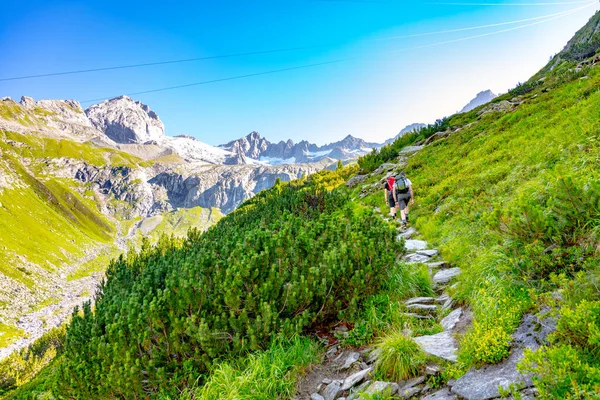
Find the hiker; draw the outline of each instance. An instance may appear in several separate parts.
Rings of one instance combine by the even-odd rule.
[[[384,185],[384,192],[385,200],[386,204],[390,207],[390,215],[393,221],[397,220],[396,219],[397,207],[397,201],[396,194],[394,189],[395,183],[395,179],[392,175],[392,177],[388,177]]]
[[[401,223],[405,228],[409,221],[409,205],[414,205],[414,194],[412,186],[412,182],[407,178],[405,172],[401,172],[400,174],[395,177],[394,190],[395,197],[397,206],[400,210],[401,214]]]

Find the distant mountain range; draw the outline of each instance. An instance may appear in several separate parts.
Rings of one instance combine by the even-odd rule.
[[[307,163],[318,162],[327,158],[345,160],[352,159],[369,152],[374,148],[381,147],[381,144],[365,142],[364,140],[356,138],[350,135],[346,136],[343,140],[322,146],[303,141],[295,144],[291,139],[285,142],[273,143],[264,138],[257,132],[252,132],[244,137],[219,146],[219,148],[235,154],[246,160],[250,159],[271,165],[275,165],[295,163]]]

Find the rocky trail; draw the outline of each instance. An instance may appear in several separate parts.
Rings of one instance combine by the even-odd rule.
[[[402,260],[409,264],[424,263],[429,267],[438,297],[411,298],[405,302],[407,314],[414,318],[437,318],[443,329],[442,333],[412,338],[431,359],[439,359],[441,363],[429,362],[425,367],[423,375],[401,382],[378,381],[373,379],[379,355],[377,351],[370,348],[354,349],[342,349],[337,344],[329,347],[322,363],[312,368],[298,385],[295,399],[326,400],[336,400],[371,399],[378,394],[384,398],[437,400],[456,400],[460,399],[477,400],[500,398],[499,386],[508,389],[511,385],[520,388],[521,399],[536,399],[531,377],[517,373],[516,365],[523,355],[525,348],[537,349],[556,325],[551,317],[539,318],[531,314],[526,315],[521,325],[513,336],[513,348],[509,357],[499,364],[471,370],[458,380],[451,380],[446,386],[434,388],[427,383],[442,372],[442,361],[457,362],[458,338],[470,326],[472,318],[470,311],[463,307],[458,307],[446,290],[461,272],[460,268],[453,268],[440,257],[438,250],[430,249],[426,241],[411,239],[418,234],[413,227],[397,235],[399,240],[404,240],[407,253]]]
[[[472,316],[468,307],[458,306],[448,293],[448,289],[454,285],[453,280],[461,274],[461,269],[451,265],[443,259],[437,249],[432,249],[426,241],[415,239],[419,234],[413,226],[399,231],[397,240],[403,240],[406,251],[402,261],[410,265],[424,264],[428,267],[437,295],[433,297],[418,297],[405,300],[406,315],[418,319],[437,319],[444,331],[433,335],[413,337],[413,339],[430,358],[440,362],[429,362],[424,369],[422,375],[405,381],[397,382],[378,381],[374,379],[379,355],[377,349],[367,348],[342,348],[336,344],[329,346],[321,364],[312,367],[297,385],[297,393],[294,399],[327,400],[349,400],[382,398],[438,400],[481,400],[501,398],[500,386],[504,391],[510,388],[520,391],[516,398],[524,400],[537,398],[531,377],[522,375],[517,371],[516,366],[524,354],[525,349],[536,349],[546,342],[546,338],[556,327],[555,319],[547,315],[538,316],[527,314],[513,336],[512,347],[509,357],[499,364],[485,366],[479,369],[473,368],[463,376],[440,387],[434,387],[428,383],[435,381],[442,371],[444,363],[456,363],[459,344],[459,339],[472,324]],[[364,185],[360,197],[381,189],[383,181],[404,166],[410,157],[421,150],[424,146],[410,146],[401,151],[397,163],[385,163],[370,175],[384,178],[373,185]],[[369,175],[353,177],[347,185],[363,184]]]

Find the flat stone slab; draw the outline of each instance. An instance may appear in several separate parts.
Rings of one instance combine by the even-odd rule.
[[[426,241],[409,239],[405,241],[405,247],[408,251],[417,250],[423,250],[427,249],[428,245]]]
[[[419,313],[433,313],[437,312],[437,306],[435,305],[419,304],[412,304],[407,306],[408,311],[415,311]]]
[[[414,338],[414,341],[421,347],[424,352],[455,363],[457,359],[457,349],[455,341],[450,332],[445,331],[438,334],[418,337]]]
[[[462,315],[462,308],[459,308],[453,311],[444,318],[442,320],[440,323],[443,328],[445,331],[449,331],[453,330]]]
[[[446,388],[433,393],[421,398],[421,400],[456,400],[457,396],[451,392],[448,388]]]
[[[398,240],[402,238],[404,239],[408,239],[417,233],[416,229],[413,227],[409,227],[408,229],[398,235]]]
[[[406,301],[405,304],[408,305],[420,303],[421,304],[433,304],[435,300],[434,298],[430,297],[415,297],[417,298],[412,298]]]
[[[459,268],[450,268],[452,269],[442,270],[436,273],[433,278],[434,284],[440,285],[448,283],[450,280],[457,276],[461,274],[461,269]]]
[[[312,393],[310,399],[313,400],[324,400],[324,397],[316,393]]]
[[[408,264],[426,263],[430,258],[428,257],[414,253],[406,256],[404,258]]]
[[[498,364],[486,366],[480,369],[473,368],[452,385],[452,392],[468,400],[483,400],[496,398],[501,396],[497,387],[501,386],[506,389],[512,384],[517,384],[522,388],[529,388],[533,386],[531,376],[520,374],[515,367],[522,358],[526,348],[537,350],[546,340],[547,335],[555,329],[555,321],[550,317],[540,321],[537,317],[531,314],[527,314],[513,336],[513,347],[508,359]]]
[[[429,250],[419,250],[418,249],[417,254],[424,255],[430,257],[438,256],[439,252],[438,250],[431,249]]]
[[[427,266],[432,269],[439,269],[448,267],[450,265],[445,261],[440,261],[442,262],[427,263]]]
[[[342,385],[341,390],[344,391],[348,390],[361,382],[372,370],[372,368],[368,368],[366,369],[358,372],[350,376],[345,379]]]

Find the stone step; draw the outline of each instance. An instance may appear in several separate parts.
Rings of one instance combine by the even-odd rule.
[[[452,331],[460,319],[462,315],[462,308],[457,308],[459,309],[454,310],[444,318],[442,320],[440,323],[442,327],[445,331]]]
[[[441,261],[439,262],[427,263],[427,266],[431,269],[441,269],[449,267],[449,264],[445,261]]]
[[[413,250],[423,250],[427,249],[428,245],[426,241],[418,240],[414,240],[410,239],[405,241],[405,248],[410,251]]]
[[[399,234],[397,237],[398,240],[403,239],[409,239],[418,232],[416,230],[414,227],[409,227],[409,228]]]
[[[443,304],[450,299],[451,299],[449,295],[447,293],[443,293],[443,294],[436,298],[435,301],[435,302],[439,304]]]
[[[358,372],[346,378],[343,383],[341,389],[341,391],[345,391],[350,389],[361,382],[371,373],[372,369],[373,368],[368,368],[366,369]]]
[[[431,250],[418,250],[416,253],[420,255],[424,255],[429,257],[433,257],[438,255],[439,253],[439,251],[434,249],[429,249]]]
[[[435,301],[435,299],[431,297],[415,297],[417,298],[412,298],[406,301],[405,303],[407,306],[413,304],[419,303],[424,304],[433,304]]]
[[[412,304],[407,306],[408,311],[414,311],[420,314],[433,314],[437,312],[438,307],[435,305],[420,304],[416,303],[418,304]]]
[[[414,338],[414,340],[421,348],[425,352],[429,354],[455,363],[457,359],[457,348],[455,340],[450,332],[445,331],[434,335],[423,336]]]
[[[418,319],[433,319],[433,316],[429,315],[422,315],[414,313],[404,313],[405,316]]]
[[[415,253],[411,253],[404,257],[404,260],[409,264],[427,263],[430,259],[429,257],[421,255]]]
[[[434,284],[439,285],[447,284],[448,282],[461,273],[461,269],[459,268],[450,268],[452,269],[442,270],[436,273],[433,278]]]

